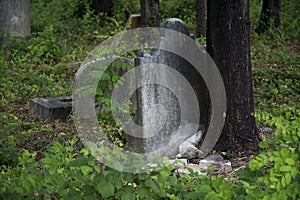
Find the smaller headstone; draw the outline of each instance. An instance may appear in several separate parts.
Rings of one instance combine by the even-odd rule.
[[[128,29],[133,29],[141,27],[141,15],[139,14],[131,14],[125,25],[125,28]]]
[[[66,120],[69,116],[72,110],[72,97],[68,97],[64,96],[64,97],[44,98],[39,98],[31,99],[29,105],[29,114],[39,117],[39,119],[43,120],[48,119],[56,120],[57,119]]]

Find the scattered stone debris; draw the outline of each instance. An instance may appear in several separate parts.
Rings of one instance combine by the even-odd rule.
[[[199,174],[200,175],[207,175],[207,172],[205,172],[205,168],[204,168],[201,166],[196,164],[190,163],[186,165],[177,169],[176,172],[179,174],[190,174],[190,170],[192,170],[194,172]]]
[[[258,128],[259,136],[260,141],[264,141],[267,137],[270,138],[272,138],[272,134],[274,131],[274,129],[269,127],[260,127]]]
[[[196,146],[200,139],[202,135],[202,131],[200,130],[195,134],[179,145],[179,153],[175,156],[178,158],[190,158],[201,155],[201,152]]]
[[[224,160],[222,156],[219,154],[213,154],[208,156],[204,159],[200,160],[199,165],[203,168],[207,168],[212,167],[216,170],[215,171],[221,172],[222,171],[232,171],[232,169],[231,162],[228,160]]]
[[[228,160],[224,160],[224,158],[219,154],[213,154],[208,156],[204,159],[201,159],[198,164],[196,163],[189,163],[184,165],[177,169],[176,169],[175,165],[174,167],[177,171],[177,173],[181,173],[190,174],[189,169],[194,170],[192,171],[196,172],[201,175],[206,175],[208,174],[207,171],[209,167],[213,167],[216,173],[228,172],[228,173],[232,171],[233,170],[231,164],[232,163]]]

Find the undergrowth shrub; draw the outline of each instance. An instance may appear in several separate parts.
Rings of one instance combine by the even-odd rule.
[[[300,176],[299,172],[300,164],[300,148],[299,143],[300,137],[299,120],[300,111],[285,107],[278,116],[265,112],[257,112],[256,117],[260,124],[268,124],[276,129],[273,140],[267,139],[260,143],[260,147],[266,150],[257,155],[248,165],[249,169],[238,171],[239,179],[226,180],[222,177],[200,175],[191,170],[189,175],[183,174],[179,176],[172,172],[173,167],[169,165],[152,172],[139,174],[120,172],[100,164],[89,153],[86,149],[75,149],[76,138],[69,141],[69,145],[63,146],[56,142],[44,153],[44,157],[37,163],[34,158],[36,154],[25,151],[18,159],[18,167],[12,168],[2,168],[1,177],[1,191],[0,196],[4,198],[48,198],[52,197],[70,199],[97,199],[101,198],[114,199],[200,199],[294,199],[298,199],[300,195]]]
[[[18,159],[18,167],[11,169],[3,167],[1,174],[1,182],[0,197],[7,199],[33,198],[34,199],[44,198],[85,199],[163,199],[198,199],[202,197],[207,199],[211,198],[218,199],[229,199],[235,196],[235,190],[237,187],[233,184],[224,180],[222,177],[211,177],[201,176],[191,171],[191,175],[184,175],[179,178],[171,172],[173,166],[169,165],[165,167],[149,173],[142,173],[138,174],[121,172],[115,170],[98,164],[85,148],[79,152],[71,146],[76,143],[76,139],[72,139],[67,147],[63,147],[60,143],[55,143],[44,153],[44,157],[39,162],[35,162],[35,153],[30,153],[26,150]]]
[[[281,113],[276,112],[280,115],[275,115],[265,112],[256,113],[256,117],[258,121],[266,123],[275,128],[274,138],[268,138],[258,145],[265,150],[257,155],[254,159],[249,162],[249,172],[241,172],[242,176],[239,177],[246,188],[247,195],[253,199],[300,199],[300,129],[299,125],[300,121],[300,109],[295,107],[291,108],[282,108]]]

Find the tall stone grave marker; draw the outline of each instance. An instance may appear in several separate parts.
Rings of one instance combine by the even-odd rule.
[[[209,108],[209,94],[205,84],[201,76],[193,66],[183,58],[176,54],[158,49],[153,49],[150,55],[146,50],[141,51],[137,58],[135,58],[135,64],[136,68],[140,66],[146,66],[137,74],[139,82],[138,85],[142,86],[137,90],[135,96],[137,109],[135,117],[135,122],[142,127],[142,134],[135,136],[127,134],[127,140],[130,147],[135,151],[141,153],[154,153],[166,156],[175,156],[178,151],[178,141],[184,141],[186,136],[195,134],[201,125],[207,126],[208,122]],[[166,20],[163,24],[161,28],[171,29],[182,33],[189,36],[189,30],[181,20],[175,18]],[[195,107],[189,107],[190,100],[186,101],[194,95],[183,86],[184,81],[180,81],[178,78],[167,75],[170,71],[160,66],[165,66],[169,67],[173,70],[186,80],[191,87],[197,102]],[[185,44],[184,40],[166,41],[163,36],[157,40],[161,48],[167,42],[171,42],[178,48],[183,48],[187,53],[189,49]],[[188,117],[182,118],[182,113],[185,108],[188,108]],[[158,84],[150,84],[149,79],[157,83]],[[200,109],[200,118],[196,114]],[[177,94],[172,90],[173,87],[177,92]],[[148,84],[142,84],[148,82]],[[195,116],[193,113],[195,110]]]

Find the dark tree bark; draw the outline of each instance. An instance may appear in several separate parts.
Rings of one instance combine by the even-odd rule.
[[[199,37],[204,37],[206,36],[207,24],[207,0],[197,0],[196,3],[196,36]]]
[[[160,19],[159,4],[159,0],[140,0],[141,10],[141,20],[142,26],[159,27],[160,25]]]
[[[0,0],[0,39],[1,37],[0,44],[4,41],[6,36],[23,37],[30,37],[31,33],[30,24],[30,0]]]
[[[258,26],[256,30],[257,33],[260,34],[268,30],[272,24],[275,28],[278,28],[280,25],[281,24],[280,19],[281,1],[282,0],[263,0],[263,2],[261,14],[260,19],[258,23]]]
[[[217,66],[222,76],[226,90],[227,102],[227,110],[225,124],[220,138],[215,147],[216,150],[223,151],[254,151],[258,150],[258,134],[254,116],[253,117],[254,108],[250,52],[250,27],[249,4],[249,0],[238,1],[234,0],[215,0],[213,1],[208,1],[208,19],[207,42],[207,49]]]
[[[101,13],[105,13],[109,16],[113,15],[112,14],[113,1],[111,0],[92,0],[92,5],[91,5],[93,9],[95,12],[95,14]]]

